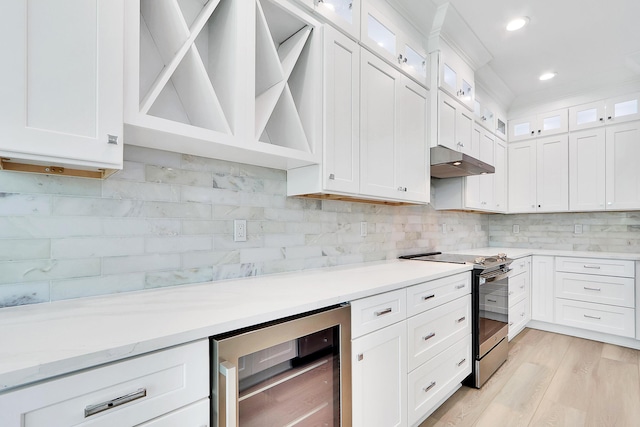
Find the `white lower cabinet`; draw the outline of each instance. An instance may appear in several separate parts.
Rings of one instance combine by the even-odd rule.
[[[449,395],[471,372],[471,362],[472,358],[470,337],[466,336],[439,354],[427,363],[409,373],[408,387],[409,385],[408,399],[409,425],[416,425],[424,419],[426,414],[430,414],[437,407],[436,405]]]
[[[554,310],[554,256],[540,256],[534,255],[532,258],[532,275],[531,298],[531,316],[532,320],[548,322],[554,322],[553,314]]]
[[[0,395],[0,425],[4,427],[129,426],[142,424],[146,426],[189,426],[200,427],[209,425],[209,408],[202,402],[208,402],[209,388],[209,351],[208,340],[204,339],[193,343],[129,359],[45,382]]]
[[[508,292],[508,318],[509,326],[508,339],[511,340],[524,329],[529,320],[531,320],[530,298],[531,292],[531,256],[514,260],[511,266],[512,270],[512,275],[509,279]]]
[[[352,301],[352,398],[353,426],[381,427],[398,426],[416,426],[434,411],[442,401],[454,392],[471,372],[471,288],[470,273],[466,272],[418,284],[402,289]]]
[[[406,339],[407,333],[405,322],[403,321],[352,340],[352,404],[353,426],[362,426],[399,427],[407,425],[406,411],[407,381]]]
[[[559,324],[569,326],[626,337],[635,337],[635,262],[628,260],[600,259],[561,257],[557,257],[555,264],[555,322]]]

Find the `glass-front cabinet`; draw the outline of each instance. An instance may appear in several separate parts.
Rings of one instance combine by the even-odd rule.
[[[593,128],[605,125],[625,122],[640,119],[640,93],[633,93],[635,94],[626,95],[576,106],[569,109],[569,127],[571,131]]]
[[[509,142],[523,140],[544,136],[554,135],[567,132],[568,130],[568,118],[567,109],[561,109],[545,113],[521,118],[509,121]]]
[[[439,77],[438,81],[439,87],[450,95],[454,97],[468,109],[473,111],[475,102],[474,73],[473,69],[457,54],[446,43],[442,42],[440,46],[439,71]]]
[[[364,3],[363,8],[361,38],[364,45],[370,50],[377,54],[424,86],[428,87],[428,56],[425,49],[423,49],[420,43],[401,30],[398,25],[381,12],[368,3]]]
[[[337,27],[346,32],[354,38],[358,38],[360,34],[360,20],[361,0],[302,0],[302,2],[313,8],[315,12],[321,15]]]

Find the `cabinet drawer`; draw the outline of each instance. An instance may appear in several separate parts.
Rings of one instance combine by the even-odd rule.
[[[511,277],[524,273],[529,273],[529,271],[530,257],[524,257],[526,258],[515,259],[510,266],[511,271],[512,269]]]
[[[408,316],[412,316],[456,299],[471,292],[471,274],[467,272],[427,282],[407,288],[407,308]]]
[[[407,323],[408,331],[408,366],[409,372],[427,361],[471,332],[471,296],[467,295],[408,319]]]
[[[635,337],[635,310],[630,308],[620,307],[579,301],[575,301],[557,298],[555,304],[555,315],[556,323],[569,326],[575,327],[627,337]]]
[[[393,291],[353,301],[351,305],[352,338],[355,338],[400,321],[406,319],[406,293],[405,289]]]
[[[0,396],[0,425],[5,427],[106,426],[137,425],[207,397],[209,393],[209,352],[208,339],[131,359],[39,384]],[[129,402],[110,406],[109,402],[119,403],[117,399],[132,393],[138,393]],[[87,413],[97,404],[105,404],[91,414]]]
[[[589,302],[607,304],[633,308],[635,307],[635,281],[633,278],[619,277],[586,275],[582,274],[558,272],[555,276],[556,290],[556,297]]]
[[[626,260],[583,258],[556,257],[556,271],[561,272],[583,273],[595,275],[604,275],[624,277],[635,277],[634,261]]]
[[[464,379],[471,373],[471,335],[468,335],[438,355],[428,363],[422,365],[410,373],[408,377],[408,413],[409,425],[414,425],[423,418],[434,410],[436,405]]]
[[[530,280],[529,273],[527,272],[509,278],[508,292],[509,304],[510,307],[516,304],[529,296],[530,290]]]

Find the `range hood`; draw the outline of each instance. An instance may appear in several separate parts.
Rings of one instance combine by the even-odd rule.
[[[495,167],[458,151],[452,150],[444,146],[439,146],[430,148],[431,164],[430,170],[432,177],[439,178],[448,178],[495,173]]]

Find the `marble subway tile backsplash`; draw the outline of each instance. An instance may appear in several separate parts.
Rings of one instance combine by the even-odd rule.
[[[489,222],[490,246],[501,247],[534,248],[583,251],[624,252],[640,253],[640,212],[635,212],[603,212],[505,215],[492,215]],[[519,225],[519,233],[513,233],[513,225]],[[581,233],[576,233],[575,225],[581,226]]]
[[[79,178],[0,171],[0,307],[11,306],[217,280],[395,258],[400,255],[428,250],[452,250],[488,246],[490,216],[463,212],[435,212],[431,206],[392,206],[286,197],[286,172],[277,170],[125,145],[124,169],[105,181]],[[233,242],[233,219],[247,219],[248,241]],[[360,224],[367,221],[367,237],[360,237]]]

